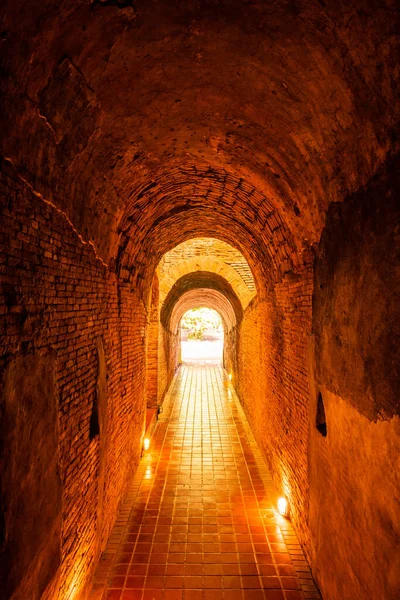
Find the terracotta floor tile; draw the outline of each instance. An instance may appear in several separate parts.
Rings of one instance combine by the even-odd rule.
[[[264,590],[265,598],[265,600],[284,600],[284,595],[282,591],[278,590]]]
[[[222,578],[219,576],[210,576],[206,575],[205,577],[204,575],[204,588],[210,588],[217,589],[222,587]]]
[[[109,587],[113,588],[117,588],[121,589],[124,587],[125,577],[126,576],[112,576],[109,580],[109,584],[108,582]]]
[[[185,563],[185,555],[181,553],[173,553],[168,555],[168,564],[181,564]]]
[[[244,589],[250,589],[261,588],[261,582],[259,577],[257,576],[242,576],[242,584]]]
[[[224,564],[220,567],[222,567],[222,573],[227,576],[232,576],[241,574],[240,573],[240,565],[238,564]]]
[[[167,560],[167,554],[165,553],[152,553],[149,558],[149,562],[152,564],[166,564]]]
[[[102,589],[102,600],[303,600],[299,579],[291,563],[307,565],[296,537],[289,523],[277,517],[267,493],[271,480],[233,391],[221,368],[213,366],[182,366],[168,392],[162,413],[152,437],[150,451],[143,457],[129,491],[130,505],[125,503],[95,576],[92,600],[97,600]],[[284,540],[290,538],[289,553]]]
[[[254,589],[250,590],[246,589],[248,590],[243,590],[243,594],[244,600],[265,600],[264,594],[262,590],[260,590]]]
[[[266,577],[275,576],[277,575],[277,567],[274,565],[270,564],[266,565],[262,564],[257,566],[261,575]]]
[[[202,576],[185,576],[184,579],[184,586],[185,588],[194,589],[202,589],[203,585],[203,580]]]
[[[289,554],[275,553],[273,556],[275,563],[280,564],[292,564],[291,561],[290,555]]]
[[[148,566],[148,570],[147,572],[148,576],[163,576],[166,574],[166,570],[167,566],[166,564],[156,564],[154,565],[150,565]],[[133,564],[131,568],[135,569],[135,565],[134,566]],[[147,565],[143,565],[143,566],[147,568]]]
[[[186,564],[185,567],[185,575],[188,576],[201,576],[203,572],[203,568],[201,564]],[[217,574],[215,573],[208,573],[211,574]]]
[[[185,571],[185,568],[184,564],[168,564],[166,567],[166,574],[171,576],[176,576],[176,575],[180,576],[184,575]]]
[[[238,576],[224,576],[222,579],[223,588],[226,589],[237,589],[241,588],[241,578]]]
[[[183,592],[180,590],[176,590],[168,589],[170,590],[165,590],[164,593],[163,600],[182,600],[183,596]]]
[[[301,591],[294,590],[288,591],[290,590],[286,591],[285,590],[285,594],[286,600],[303,600],[304,597]]]
[[[257,556],[251,553],[239,553],[239,562],[242,564],[254,564],[257,562],[262,562],[263,557],[259,555]]]
[[[205,590],[204,591],[204,600],[224,600],[224,593],[222,590],[214,589],[207,589]]]
[[[240,589],[234,589],[230,590],[225,590],[224,593],[224,600],[242,600],[243,598],[243,591]]]
[[[178,588],[178,589],[183,587],[183,583],[184,579],[183,577],[175,576],[166,576],[165,581],[165,587],[166,589],[173,588]]]
[[[122,564],[120,565],[116,565],[112,570],[112,575],[115,576],[124,576],[127,574],[129,567],[129,565],[127,564]]]
[[[187,589],[185,592],[185,600],[202,600],[203,595],[203,591],[201,589],[197,590],[193,590]]]
[[[264,589],[281,589],[281,583],[279,578],[277,577],[271,576],[267,577],[263,576],[262,579],[262,584]]]
[[[106,593],[105,597],[104,595],[104,600],[120,600],[121,596],[121,590],[108,590]]]
[[[124,591],[123,591],[121,596],[121,600],[142,600],[143,590],[126,590]]]
[[[220,576],[222,575],[224,566],[220,564],[204,564],[203,569],[204,576],[205,575],[213,576]]]
[[[153,576],[151,575],[147,577],[146,582],[146,588],[157,589],[163,589],[164,585],[164,582],[165,578],[161,576]]]
[[[281,583],[284,590],[297,590],[301,588],[300,584],[297,578],[298,577],[288,577],[284,576],[286,577],[281,577]]]
[[[142,589],[144,585],[145,577],[141,576],[128,576],[126,580],[125,588],[133,588]]]

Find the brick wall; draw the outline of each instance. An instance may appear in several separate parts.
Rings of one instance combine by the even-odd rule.
[[[178,366],[180,358],[180,335],[179,333],[175,335],[167,330],[160,324],[159,328],[160,332],[159,339],[159,360],[158,364],[159,392],[159,402],[161,402],[168,387]]]
[[[312,269],[305,269],[301,274],[276,285],[264,301],[254,300],[246,310],[239,330],[237,388],[257,440],[272,470],[276,485],[288,497],[291,507],[292,519],[302,543],[309,549],[309,534],[307,522],[308,510],[308,460],[309,396],[307,352],[311,323]]]
[[[174,249],[165,254],[159,264],[158,271],[161,279],[168,276],[169,272],[183,261],[197,257],[202,258],[209,256],[233,268],[240,279],[249,291],[255,292],[255,282],[250,268],[244,256],[237,250],[225,242],[212,238],[194,238],[176,246]]]
[[[56,382],[58,393],[60,468],[62,484],[62,561],[58,574],[62,582],[61,598],[75,598],[75,592],[84,587],[113,524],[118,504],[124,492],[127,482],[139,460],[141,439],[144,423],[144,387],[145,375],[144,346],[146,319],[145,309],[127,284],[121,284],[96,256],[92,247],[84,243],[61,212],[35,195],[10,173],[3,171],[0,182],[1,205],[0,240],[1,289],[3,296],[0,315],[2,371],[17,356],[42,353],[51,348],[56,354]],[[91,440],[90,421],[97,392],[99,361],[96,341],[100,335],[104,347],[106,366],[107,427]],[[100,450],[103,457],[104,490],[99,489]],[[42,498],[37,501],[50,502],[51,498]],[[99,501],[103,509],[98,513]],[[38,449],[32,448],[32,457]]]
[[[147,407],[152,408],[157,407],[159,398],[158,391],[158,346],[159,324],[159,287],[157,274],[154,274],[151,296],[151,301],[148,318],[147,339],[146,353],[147,369],[146,394]]]
[[[224,367],[228,373],[237,374],[237,326],[227,331],[226,329],[224,332],[224,348],[223,357]]]

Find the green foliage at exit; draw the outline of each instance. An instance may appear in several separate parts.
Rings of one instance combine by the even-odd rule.
[[[197,308],[189,311],[182,317],[181,324],[182,329],[190,330],[187,337],[188,340],[202,340],[205,331],[222,331],[222,325],[221,318],[217,312],[211,309],[205,308]]]

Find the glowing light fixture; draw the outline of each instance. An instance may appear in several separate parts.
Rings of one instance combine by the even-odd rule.
[[[144,450],[147,451],[149,449],[150,445],[150,440],[149,438],[145,438],[143,444]]]
[[[289,505],[287,499],[284,497],[280,497],[278,500],[277,505],[278,511],[282,516],[287,517],[289,513]]]
[[[232,381],[232,373],[229,373],[229,377],[228,375],[230,381]]]

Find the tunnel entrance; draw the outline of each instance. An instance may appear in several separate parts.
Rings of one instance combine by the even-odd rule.
[[[224,330],[221,316],[213,309],[205,307],[188,310],[183,316],[181,320],[179,329],[181,362],[184,364],[198,364],[223,365]]]

